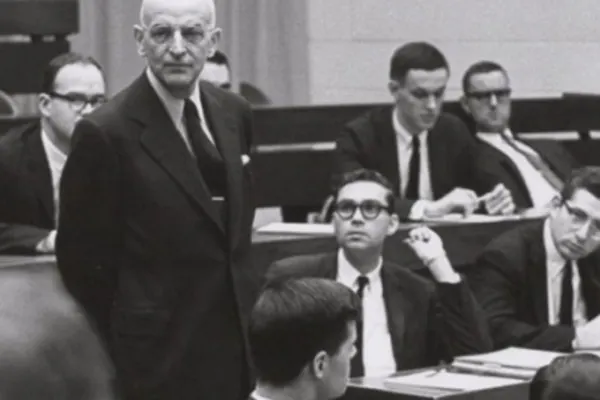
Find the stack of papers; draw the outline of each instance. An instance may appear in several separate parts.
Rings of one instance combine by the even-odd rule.
[[[260,233],[287,234],[312,235],[323,235],[330,236],[334,235],[334,228],[332,224],[318,223],[289,223],[275,222],[263,226],[255,230]]]
[[[525,379],[529,379],[533,377],[538,369],[549,364],[556,358],[567,354],[564,353],[527,349],[515,347],[510,347],[505,349],[489,353],[457,357],[451,366],[458,370],[500,376]]]
[[[470,391],[487,389],[522,383],[522,380],[507,378],[460,373],[443,370],[432,370],[406,375],[386,378],[385,383],[391,387],[400,388],[404,386],[409,386],[427,388],[431,388],[454,391]]]

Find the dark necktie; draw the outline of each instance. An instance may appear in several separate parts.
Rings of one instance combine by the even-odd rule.
[[[420,142],[419,137],[415,134],[412,141],[412,155],[409,164],[409,178],[404,197],[408,199],[419,199],[419,189],[420,167]]]
[[[560,307],[559,316],[561,326],[562,325],[566,325],[573,326],[573,289],[572,285],[573,271],[573,267],[570,261],[565,264],[563,271],[562,284]]]
[[[184,103],[184,115],[186,122],[186,128],[192,149],[199,163],[202,159],[208,157],[214,159],[220,160],[221,157],[216,147],[209,139],[205,131],[203,130],[197,108],[191,100],[186,99]]]
[[[501,136],[510,146],[525,157],[528,161],[543,177],[552,187],[558,191],[561,191],[564,185],[563,180],[555,174],[547,163],[533,150],[528,151],[521,146],[525,146],[522,142],[520,147],[515,138],[511,137],[502,132]]]
[[[364,307],[362,312],[361,317],[357,322],[356,327],[357,333],[356,348],[356,352],[355,356],[351,359],[351,368],[350,377],[357,377],[364,376],[363,346],[363,331],[364,311]],[[363,300],[364,290],[366,286],[369,282],[369,278],[361,274],[357,279],[358,288],[356,293],[360,299],[362,305]]]

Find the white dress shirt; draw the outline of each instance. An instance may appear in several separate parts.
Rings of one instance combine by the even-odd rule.
[[[58,223],[58,217],[60,194],[60,181],[65,164],[67,160],[67,155],[62,152],[50,139],[45,131],[41,130],[41,134],[42,144],[47,158],[51,175],[51,180],[53,191],[54,214],[55,228]]]
[[[477,137],[484,141],[503,153],[514,163],[524,181],[535,208],[546,207],[549,203],[558,193],[554,188],[544,177],[528,160],[525,156],[514,148],[502,138],[502,133],[490,133],[478,132]],[[516,141],[515,144],[522,151],[529,153],[537,154],[532,148],[520,141]],[[513,136],[511,131],[507,129],[504,134],[512,138]]]
[[[184,105],[184,100],[173,97],[162,85],[151,70],[147,68],[146,73],[150,84],[153,88],[164,106],[174,125],[180,134],[183,141],[191,154],[195,156],[190,143],[183,115]],[[202,128],[209,139],[213,144],[215,143],[207,123],[200,98],[199,84],[196,84],[192,93],[189,99],[196,105]]]
[[[389,330],[381,277],[382,260],[380,259],[377,268],[367,275],[369,282],[365,288],[363,294],[363,359],[365,376],[384,376],[396,372],[396,367],[391,338]],[[357,279],[361,274],[357,269],[352,266],[341,249],[338,252],[337,262],[338,268],[336,280],[356,292],[358,288]]]
[[[564,271],[564,267],[567,261],[563,257],[558,251],[551,236],[549,221],[547,220],[544,225],[543,230],[543,238],[546,255],[548,306],[548,321],[549,325],[558,325],[560,322],[560,306],[562,291],[562,279]],[[580,274],[574,261],[570,261],[573,267],[572,283],[573,291],[573,322],[575,327],[583,325],[587,322],[585,304],[582,299]]]
[[[250,397],[255,400],[272,400],[268,398],[260,395],[258,394],[256,388],[251,394],[251,396]]]
[[[408,185],[410,170],[410,161],[413,153],[413,149],[412,145],[413,137],[399,122],[397,109],[394,109],[392,116],[392,122],[394,130],[396,134],[397,154],[399,167],[400,187],[400,192],[403,198]],[[428,133],[426,130],[416,135],[420,141],[419,187],[418,189],[419,199],[430,200],[434,199],[429,168]]]

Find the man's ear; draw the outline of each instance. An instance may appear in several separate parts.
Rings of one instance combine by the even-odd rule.
[[[40,93],[38,96],[38,108],[42,116],[47,117],[50,115],[51,99],[49,95],[45,93]]]
[[[143,44],[144,38],[144,29],[139,25],[134,25],[133,30],[133,35],[136,42],[137,50],[137,51],[140,56],[145,57],[145,52]]]
[[[463,110],[466,114],[471,115],[471,113],[470,109],[468,105],[467,99],[465,95],[462,95],[460,98],[460,104]]]
[[[397,214],[393,213],[391,216],[387,232],[387,236],[391,236],[396,233],[399,227],[399,218]]]
[[[399,82],[398,82],[394,80],[390,80],[388,83],[388,89],[391,95],[395,97],[396,96],[396,92],[400,89],[401,86],[400,86]]]
[[[219,42],[220,42],[222,31],[220,28],[215,28],[212,32],[210,38],[208,57],[210,57],[214,55],[218,47]]]
[[[325,351],[319,351],[315,356],[312,361],[311,366],[312,372],[317,379],[322,379],[325,377],[329,362],[329,357]]]

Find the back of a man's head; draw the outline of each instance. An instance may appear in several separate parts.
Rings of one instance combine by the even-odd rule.
[[[335,368],[328,371],[326,381],[322,383],[323,391],[336,397],[341,395],[345,391],[349,370],[349,361],[353,354],[354,323],[360,316],[360,306],[358,298],[351,290],[336,281],[317,278],[304,278],[300,279],[283,279],[272,282],[263,290],[251,314],[249,333],[250,346],[259,384],[263,384],[277,388],[285,388],[294,383],[307,367],[311,369],[316,356],[320,353],[339,360],[339,365],[348,364],[346,368]],[[339,350],[349,344],[350,351]]]
[[[563,356],[556,359],[549,365],[540,369],[536,374],[531,383],[530,390],[530,400],[600,400],[600,358],[592,354],[572,354],[574,355]]]
[[[0,271],[0,292],[2,296],[0,303],[0,399],[55,400],[110,400],[114,398],[112,390],[113,382],[112,367],[104,350],[81,311],[61,290],[61,285],[49,281],[47,272],[31,272],[19,270],[9,271]],[[47,264],[46,268],[54,268]]]

